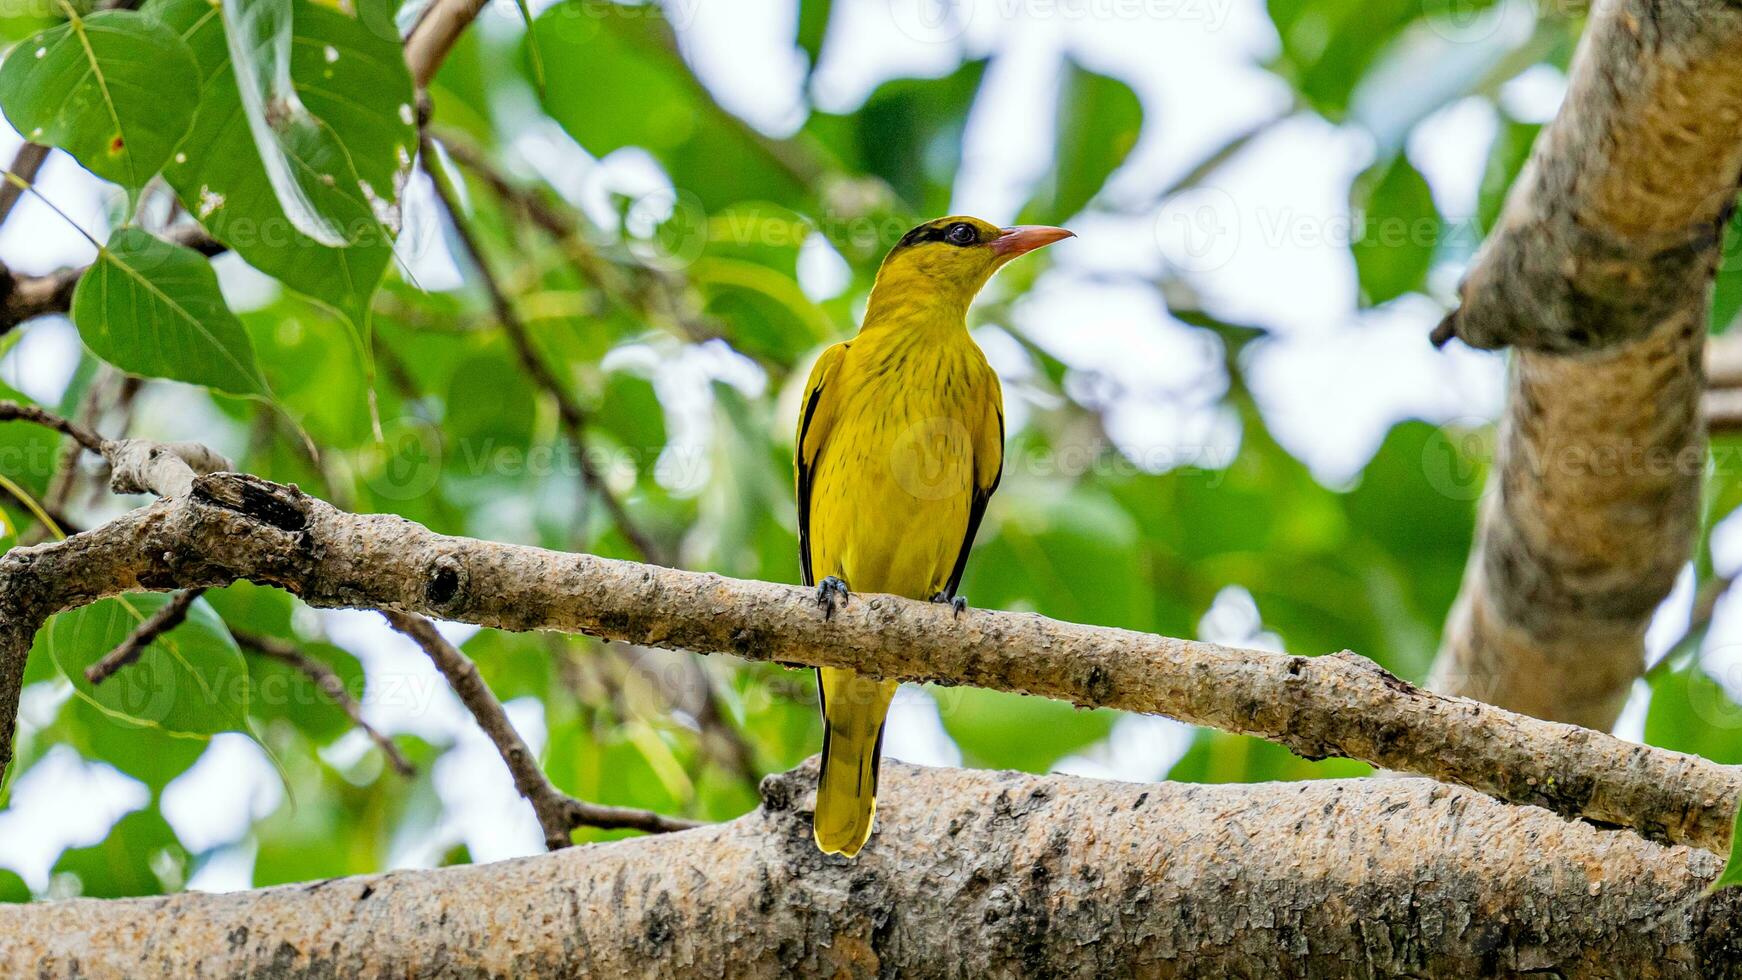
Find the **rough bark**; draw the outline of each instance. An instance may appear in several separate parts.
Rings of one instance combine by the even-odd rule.
[[[1437,342],[1454,335],[1478,347],[1518,347],[1489,496],[1483,505],[1476,546],[1430,682],[1436,690],[1480,698],[1522,712],[1602,729],[1611,725],[1643,663],[1643,630],[1694,546],[1705,439],[1700,417],[1701,355],[1712,278],[1742,167],[1742,10],[1714,0],[1624,0],[1596,5],[1574,62],[1567,99],[1515,185],[1496,230],[1481,250],[1462,287],[1462,306],[1435,332]]]
[[[809,838],[814,782],[808,769],[767,779],[763,807],[731,823],[482,866],[390,873],[240,893],[0,907],[0,970],[13,975],[252,977],[742,977],[1500,976],[1553,967],[1561,977],[1709,977],[1735,974],[1742,959],[1735,892],[1699,898],[1720,863],[1697,849],[1666,847],[1424,780],[1335,781],[1247,786],[1137,785],[1061,777],[921,768],[887,763],[878,832],[857,862],[820,855]]]
[[[164,500],[59,543],[12,550],[0,559],[0,607],[11,630],[0,632],[0,675],[15,686],[33,627],[54,612],[128,590],[219,586],[240,579],[283,587],[315,606],[387,609],[511,630],[560,629],[645,645],[808,665],[848,667],[871,675],[985,687],[1149,713],[1269,738],[1306,757],[1344,756],[1476,788],[1502,799],[1635,829],[1650,837],[1727,853],[1742,772],[1700,759],[1415,688],[1352,653],[1308,658],[1059,622],[1035,615],[971,610],[958,617],[946,606],[861,593],[826,620],[807,589],[442,535],[394,515],[351,515],[291,488],[235,473],[199,477],[189,495]],[[0,702],[0,727],[10,736],[15,706]]]

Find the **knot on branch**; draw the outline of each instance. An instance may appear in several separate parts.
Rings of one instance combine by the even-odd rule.
[[[770,813],[786,812],[797,809],[804,794],[814,790],[818,771],[817,757],[812,756],[789,771],[770,773],[761,780],[759,787],[763,811]]]
[[[1573,214],[1557,211],[1535,221],[1497,233],[1480,252],[1459,289],[1462,304],[1436,325],[1429,338],[1438,348],[1454,337],[1477,349],[1515,348],[1565,354],[1595,351],[1639,339],[1672,317],[1703,309],[1703,297],[1717,267],[1723,223],[1700,222],[1681,240],[1651,250],[1616,240],[1583,226]]]

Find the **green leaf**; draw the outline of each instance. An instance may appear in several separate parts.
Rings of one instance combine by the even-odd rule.
[[[0,904],[9,903],[24,903],[31,901],[31,894],[27,885],[19,875],[8,869],[0,868]]]
[[[1742,708],[1733,701],[1723,687],[1708,675],[1695,655],[1677,669],[1656,672],[1651,681],[1651,694],[1643,733],[1646,743],[1680,752],[1691,753],[1724,765],[1742,764]],[[1689,644],[1697,650],[1699,643]]]
[[[1135,92],[1123,81],[1090,71],[1067,59],[1059,92],[1055,139],[1057,158],[1040,200],[1034,208],[1030,220],[1055,224],[1081,211],[1098,192],[1138,142],[1143,118],[1142,106]]]
[[[76,693],[106,713],[181,736],[209,736],[226,730],[246,731],[251,687],[245,662],[223,622],[203,599],[194,602],[184,623],[155,640],[135,662],[94,687],[85,677],[85,670],[121,643],[137,626],[169,600],[165,595],[144,593],[109,599],[56,616],[47,629],[46,649],[63,676],[72,683]]]
[[[1008,768],[1044,774],[1060,759],[1103,739],[1110,731],[1118,713],[1106,709],[1082,710],[1060,701],[982,689],[962,687],[930,689],[937,701],[943,725],[962,751],[966,765],[985,768]]]
[[[804,128],[852,168],[881,177],[910,207],[927,216],[946,213],[961,160],[962,134],[989,61],[967,61],[951,74],[939,79],[897,79],[879,86],[856,112],[845,115],[814,113]]]
[[[1350,243],[1365,301],[1376,306],[1409,292],[1423,289],[1443,229],[1428,183],[1401,153],[1387,163],[1382,163],[1358,177],[1352,190],[1352,204],[1361,213],[1360,234]]]
[[[248,333],[226,305],[209,261],[193,250],[161,240],[135,227],[118,229],[76,287],[71,315],[86,345],[101,358],[128,372],[198,384],[239,395],[265,395],[267,391]]]
[[[1719,875],[1707,888],[1706,894],[1710,894],[1721,889],[1742,884],[1742,806],[1739,806],[1738,812],[1733,821],[1732,839],[1728,858],[1725,866]]]
[[[191,50],[176,32],[144,14],[130,11],[103,11],[82,17],[72,14],[68,23],[38,33],[18,44],[0,65],[0,106],[15,129],[29,138],[64,149],[96,175],[137,191],[160,170],[185,134],[200,99],[199,75]]]
[[[1709,330],[1714,333],[1727,331],[1742,311],[1742,219],[1733,215],[1726,226],[1709,319]]]
[[[288,70],[297,101],[306,111],[275,135],[276,145],[297,173],[312,175],[295,185],[312,211],[339,232],[342,248],[303,231],[309,217],[288,212],[250,127],[218,11],[205,0],[155,0],[151,9],[189,42],[205,84],[192,129],[164,173],[184,206],[216,237],[258,269],[347,316],[361,341],[371,299],[391,259],[393,234],[397,233],[399,197],[416,149],[412,85],[397,38],[372,27],[367,3],[362,17],[354,17],[313,0],[293,0]]]
[[[300,669],[279,659],[265,656],[248,656],[246,660],[250,675],[251,709],[255,717],[265,721],[280,719],[288,722],[317,744],[326,744],[350,731],[354,726],[347,713]],[[365,694],[365,675],[360,661],[346,650],[328,643],[293,641],[300,652],[333,670],[355,700],[361,701]]]
[[[106,713],[82,697],[71,697],[63,704],[49,732],[55,740],[72,746],[84,757],[109,763],[125,774],[138,780],[155,792],[159,792],[173,780],[194,765],[209,743],[203,739],[183,737]]]
[[[17,544],[17,532],[15,523],[4,508],[0,508],[0,555],[4,553]]]
[[[1295,756],[1282,746],[1259,738],[1207,729],[1199,729],[1192,745],[1168,773],[1169,781],[1203,783],[1242,783],[1292,781],[1326,778],[1351,778],[1369,775],[1372,767],[1358,761],[1339,758],[1312,761]]]
[[[281,208],[293,227],[322,245],[339,248],[348,243],[346,237],[310,199],[310,188],[316,186],[320,174],[297,157],[298,147],[319,134],[320,124],[296,96],[291,77],[292,47],[292,0],[220,0],[226,45],[246,120],[268,180]]]
[[[567,70],[550,73],[542,97],[543,108],[589,153],[599,158],[626,146],[642,146],[664,166],[681,193],[677,207],[694,205],[711,212],[743,199],[766,199],[785,203],[804,197],[806,190],[746,125],[716,104],[674,52],[672,32],[653,4],[625,8],[583,0],[555,4],[538,17],[529,38],[553,64],[586,66],[585,70]]]
[[[795,42],[808,58],[808,71],[814,71],[820,60],[820,54],[826,35],[831,14],[832,0],[799,0],[797,29]]]
[[[1526,123],[1503,117],[1499,130],[1491,146],[1478,191],[1477,219],[1480,230],[1485,234],[1495,227],[1508,192],[1527,161],[1540,129],[1540,124]],[[1720,291],[1724,287],[1720,280]]]
[[[169,889],[165,886],[179,886],[189,857],[158,809],[149,808],[124,815],[110,830],[104,840],[93,846],[66,850],[54,865],[54,873],[71,872],[79,878],[83,898],[120,898],[160,894]],[[161,870],[171,870],[171,880],[166,882]]]

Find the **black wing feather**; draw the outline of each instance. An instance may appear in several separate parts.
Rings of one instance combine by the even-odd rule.
[[[994,474],[992,481],[984,490],[974,488],[964,540],[956,559],[944,593],[946,599],[954,599],[959,588],[966,564],[985,511],[990,499],[1001,481],[1003,459],[1000,453],[998,472]],[[999,434],[999,446],[1004,444],[1004,418],[1001,408],[998,412]]]
[[[804,446],[810,425],[817,409],[825,384],[819,384],[808,399],[804,412],[795,453],[795,463],[797,470],[798,535],[803,582],[807,586],[815,586],[812,568],[809,531],[810,517],[811,467],[805,457]]]

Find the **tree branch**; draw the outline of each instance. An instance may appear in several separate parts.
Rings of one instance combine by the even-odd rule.
[[[33,142],[27,141],[19,147],[7,172],[21,179],[25,185],[34,183],[41,168],[51,151],[49,147]],[[23,194],[23,185],[9,181],[0,181],[0,226],[6,222]]]
[[[486,6],[487,0],[434,0],[423,13],[404,43],[405,56],[417,90],[426,89],[457,39]]]
[[[422,616],[393,611],[382,612],[391,626],[417,643],[430,658],[497,749],[512,776],[518,793],[532,806],[545,836],[547,850],[555,850],[570,846],[570,832],[579,825],[608,829],[634,829],[649,833],[665,833],[698,827],[699,823],[644,810],[596,804],[570,797],[557,789],[540,768],[529,747],[514,728],[502,704],[490,690],[472,660],[442,637],[431,621]]]
[[[1700,412],[1700,362],[1712,278],[1742,165],[1742,9],[1713,0],[1666,4],[1625,0],[1595,7],[1573,66],[1567,98],[1514,187],[1496,231],[1482,247],[1461,288],[1461,305],[1434,334],[1437,343],[1456,336],[1477,347],[1518,347],[1489,495],[1483,504],[1476,544],[1430,683],[1438,691],[1477,697],[1529,714],[1607,729],[1642,669],[1644,628],[1691,552],[1697,535],[1705,443]]]
[[[102,658],[85,669],[86,679],[93,685],[101,684],[121,669],[134,663],[159,636],[175,629],[184,622],[193,603],[206,592],[202,587],[180,591],[142,622],[117,646]]]
[[[37,626],[57,611],[126,591],[219,586],[241,579],[285,588],[313,606],[386,609],[511,630],[550,629],[695,652],[724,652],[755,660],[852,668],[872,676],[979,686],[1170,717],[1273,740],[1308,758],[1339,756],[1469,786],[1500,798],[1634,829],[1655,839],[1727,852],[1742,774],[1730,767],[1416,688],[1350,652],[1307,658],[1065,623],[1029,614],[971,611],[958,619],[938,604],[862,594],[825,621],[809,590],[534,548],[443,536],[394,515],[349,515],[294,488],[226,472],[198,478],[189,494],[160,501],[63,542],[13,550],[0,558],[0,723],[6,760],[23,661]]]
[[[256,634],[232,629],[232,635],[242,649],[250,653],[281,661],[308,677],[326,696],[345,712],[354,725],[376,744],[395,771],[408,778],[416,775],[416,766],[408,760],[394,741],[365,720],[361,704],[351,695],[342,678],[329,666],[299,650],[296,646],[277,637]]]
[[[238,893],[0,906],[0,969],[17,974],[107,976],[664,976],[684,978],[819,976],[1511,976],[1556,967],[1560,976],[1704,977],[1732,973],[1739,943],[1736,890],[1700,899],[1720,863],[1707,853],[1659,845],[1418,779],[1249,785],[1128,784],[1073,778],[913,767],[886,761],[876,837],[855,862],[819,855],[809,837],[814,781],[809,768],[765,780],[763,806],[731,823],[485,865],[381,874]]]

